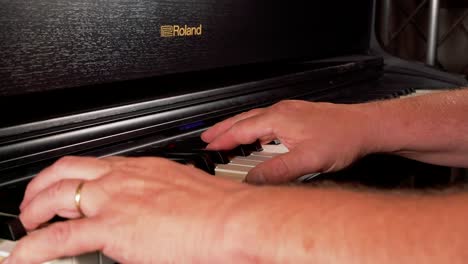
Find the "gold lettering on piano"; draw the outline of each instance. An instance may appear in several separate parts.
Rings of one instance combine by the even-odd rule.
[[[160,31],[161,37],[184,37],[197,36],[201,36],[203,33],[202,24],[198,25],[200,26],[194,27],[190,27],[187,25],[182,26],[178,25],[164,25],[160,27]]]

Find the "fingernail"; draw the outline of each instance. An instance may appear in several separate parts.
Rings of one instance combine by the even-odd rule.
[[[20,210],[24,209],[25,205],[26,207],[26,202],[23,200],[20,205],[20,207],[19,205]]]
[[[20,206],[19,208],[21,213],[26,207],[27,207],[28,203],[23,202]]]
[[[0,262],[2,264],[8,264],[9,263],[9,259],[8,258],[4,258],[6,259],[2,259],[4,260]]]

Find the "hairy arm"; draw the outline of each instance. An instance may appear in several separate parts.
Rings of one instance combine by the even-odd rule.
[[[157,158],[125,158],[117,157],[102,159],[68,157],[59,161],[39,174],[28,186],[21,208],[20,220],[28,230],[35,230],[56,215],[74,219],[45,226],[21,239],[5,263],[9,264],[40,263],[59,258],[98,250],[120,263],[351,263],[463,263],[467,260],[466,240],[468,229],[466,224],[468,197],[467,193],[421,194],[372,192],[367,190],[348,190],[335,187],[306,188],[302,187],[261,187],[218,179],[192,168]],[[81,209],[87,217],[81,218],[72,196],[81,181],[85,182],[82,189]]]
[[[438,194],[383,193],[368,191],[355,191],[336,188],[298,189],[290,189],[266,187],[249,197],[247,196],[238,210],[234,210],[227,220],[229,233],[233,235],[234,247],[230,254],[234,259],[258,263],[414,263],[463,263],[467,260],[466,240],[468,229],[466,225],[468,195],[464,193]],[[259,208],[258,203],[265,205]]]
[[[468,167],[468,89],[438,93],[406,99],[366,104],[361,106],[367,108],[380,127],[378,134],[373,136],[376,141],[377,151],[392,152],[410,158],[434,164],[458,167]]]

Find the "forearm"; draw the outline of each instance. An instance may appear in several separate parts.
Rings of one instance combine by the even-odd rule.
[[[439,93],[406,99],[366,104],[362,105],[373,118],[376,128],[369,137],[375,147],[374,151],[391,152],[414,159],[435,164],[459,167],[468,167],[468,89]]]
[[[466,259],[466,240],[468,229],[464,219],[468,218],[468,212],[464,209],[468,203],[468,194],[422,195],[352,191],[335,188],[315,189],[292,189],[266,187],[259,190],[242,202],[238,209],[231,212],[225,230],[225,238],[230,238],[230,249],[229,254],[233,260],[261,263],[435,263],[463,263]]]

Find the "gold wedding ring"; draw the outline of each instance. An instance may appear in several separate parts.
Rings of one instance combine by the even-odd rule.
[[[78,186],[75,192],[75,204],[76,208],[79,213],[81,218],[87,217],[86,216],[83,212],[81,208],[81,194],[82,188],[85,182],[83,179]]]

